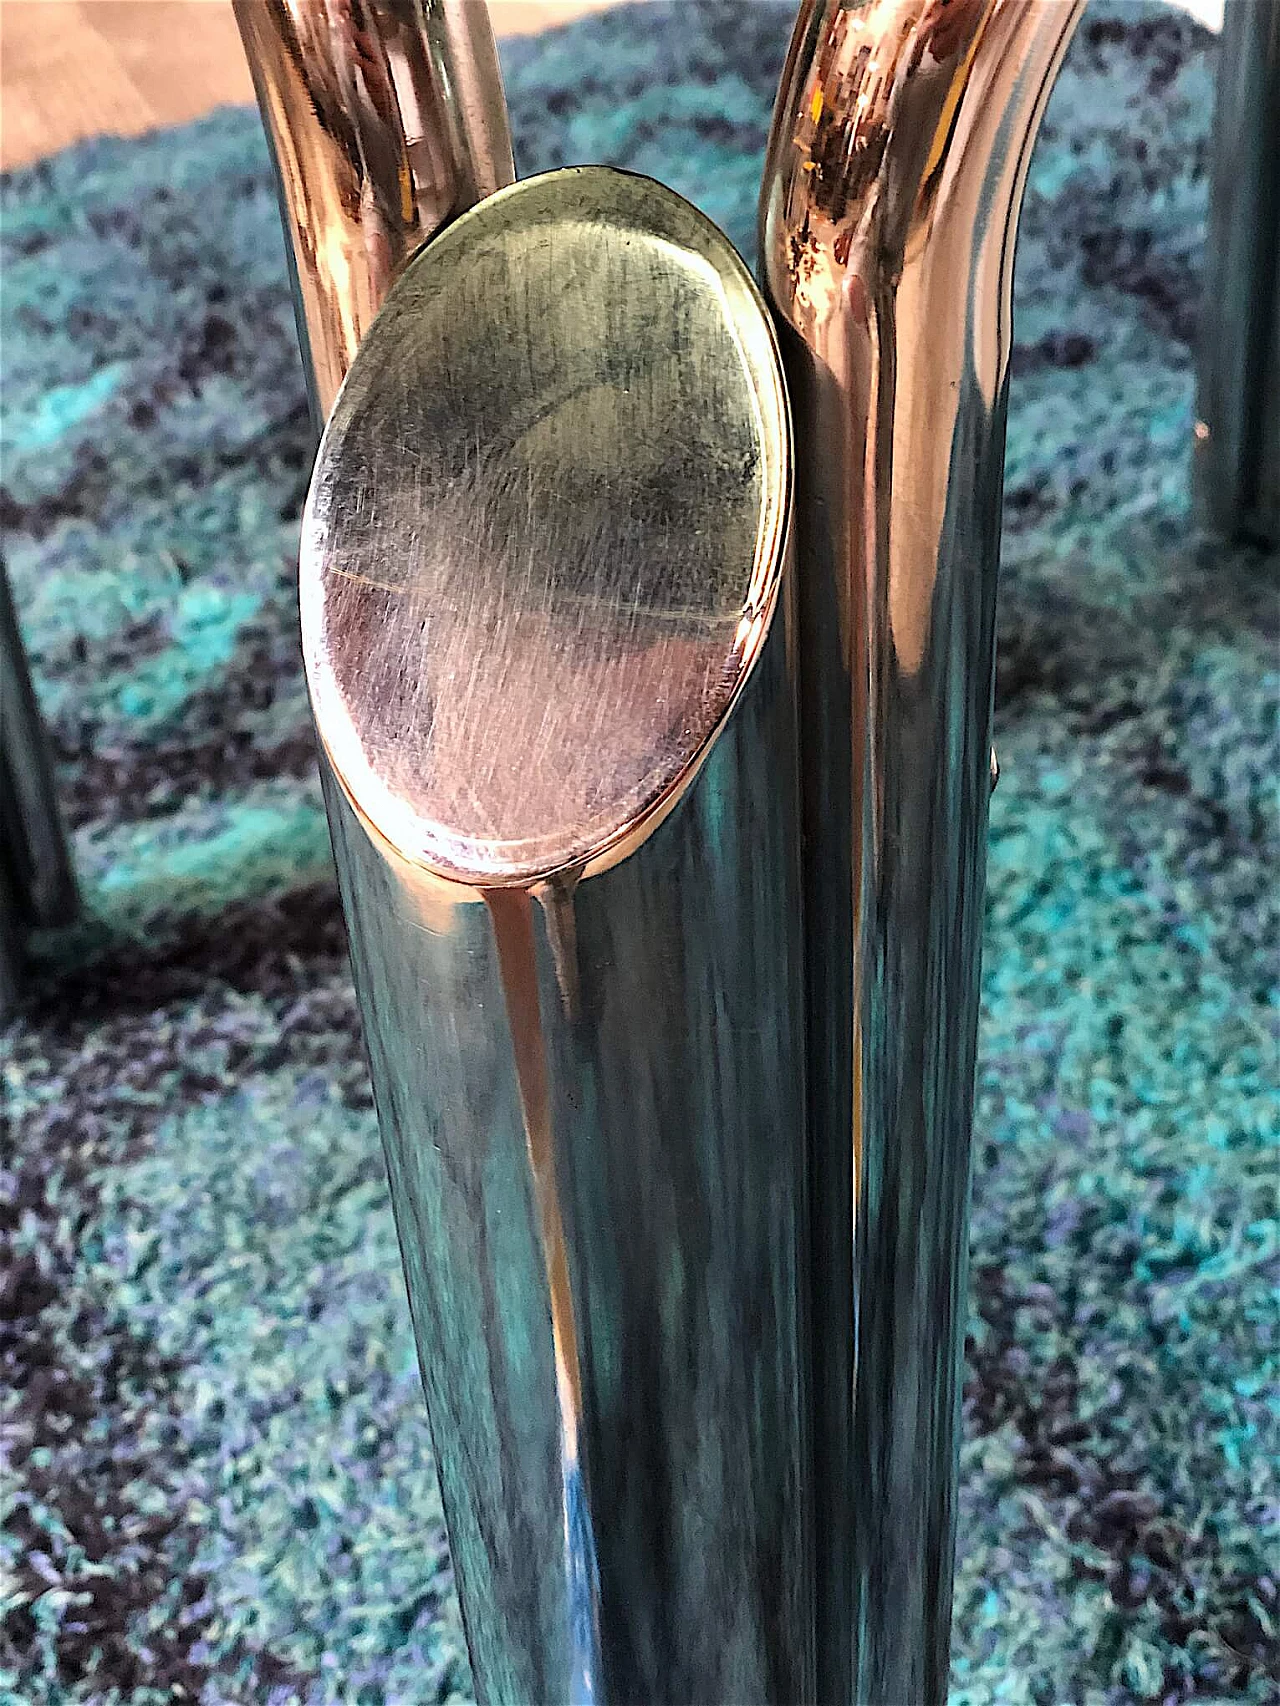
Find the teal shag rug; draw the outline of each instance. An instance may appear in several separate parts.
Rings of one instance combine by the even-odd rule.
[[[468,1699],[470,1686],[314,765],[296,636],[294,555],[311,446],[269,165],[254,113],[229,111],[140,141],[96,140],[3,181],[4,543],[84,888],[84,925],[43,944],[26,1012],[0,1036],[6,1101],[0,1174],[0,1700],[27,1703],[412,1703]],[[954,1647],[954,1704],[1277,1701],[1280,1550],[1277,1409],[1277,562],[1196,536],[1186,494],[1214,40],[1178,13],[1102,3],[1085,16],[1033,160],[1019,261],[996,724],[1004,777],[994,800],[975,1165],[972,1290]],[[521,170],[606,159],[667,179],[751,248],[760,155],[789,23],[787,7],[706,2],[629,8],[504,48]]]

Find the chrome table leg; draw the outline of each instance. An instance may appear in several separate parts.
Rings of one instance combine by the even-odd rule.
[[[807,1229],[793,621],[787,552],[791,434],[776,346],[763,303],[726,239],[670,191],[613,173],[567,173],[488,196],[511,173],[505,114],[483,7],[454,0],[236,0],[278,168],[317,414],[331,409],[304,524],[301,582],[304,646],[342,895],[475,1682],[482,1701],[804,1701],[813,1694],[803,1245]]]
[[[0,1021],[15,1007],[22,989],[24,939],[29,929],[53,927],[70,921],[77,908],[77,892],[72,866],[57,807],[49,755],[18,626],[6,571],[0,561]]]
[[[601,168],[528,179],[465,214],[410,262],[356,356],[323,438],[304,522],[301,570],[303,642],[362,1012],[476,1688],[486,1702],[792,1702],[812,1698],[803,1247],[806,1226],[797,770],[785,547],[790,492],[787,405],[768,317],[743,264],[711,224],[661,186]]]
[[[1198,476],[1205,518],[1218,532],[1280,542],[1280,0],[1226,0],[1218,76],[1199,370]]]
[[[825,1516],[816,1557],[819,1701],[936,1706],[947,1695],[960,1373],[965,1317],[968,1186],[981,944],[1013,247],[1026,167],[1041,112],[1080,8],[1053,0],[803,0],[773,120],[760,212],[763,283],[779,322],[797,440],[796,531],[800,633],[812,1197],[815,1499]]]
[[[301,343],[314,416],[322,424],[355,353],[393,281],[414,250],[460,213],[515,177],[511,142],[494,38],[484,0],[233,0],[276,171]]]

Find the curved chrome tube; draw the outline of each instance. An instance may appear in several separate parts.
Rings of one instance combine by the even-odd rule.
[[[475,0],[233,0],[275,165],[294,281],[298,326],[317,425],[323,422],[367,328],[410,254],[455,216],[515,178],[512,149],[496,48],[486,6]]]
[[[1219,52],[1212,177],[1204,301],[1212,306],[1201,327],[1197,437],[1199,493],[1207,522],[1220,532],[1274,543],[1280,541],[1280,0],[1227,0]]]
[[[475,1684],[484,1702],[799,1702],[813,1698],[805,1319],[806,1160],[788,409],[768,310],[725,238],[671,192],[618,173],[560,173],[492,194],[511,162],[484,8],[473,0],[236,0],[279,170],[318,414],[330,413],[302,531],[301,624],[330,824]],[[423,86],[418,153],[448,168],[411,177],[403,88]],[[404,70],[431,66],[447,24],[454,57],[435,83]]]
[[[773,122],[761,202],[761,269],[781,333],[796,430],[813,1256],[815,1494],[825,1519],[817,1553],[819,1701],[941,1702],[947,1689],[960,1362],[964,1329],[968,1183],[990,761],[990,724],[1014,241],[1028,158],[1048,93],[1081,8],[1077,0],[806,0],[800,9]]]

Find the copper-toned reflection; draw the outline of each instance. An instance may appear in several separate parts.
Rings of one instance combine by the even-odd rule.
[[[696,767],[756,658],[776,592],[785,523],[786,415],[771,333],[747,272],[725,239],[697,212],[662,187],[600,168],[530,179],[468,213],[412,263],[360,350],[322,446],[304,529],[302,584],[304,643],[318,724],[334,767],[360,812],[404,855],[448,875],[483,883],[523,882],[589,862],[626,838]]]
[[[512,151],[496,49],[486,7],[475,0],[233,0],[278,175],[282,213],[290,240],[299,328],[317,420],[323,422],[364,333],[396,276],[413,251],[458,214],[515,177]]]

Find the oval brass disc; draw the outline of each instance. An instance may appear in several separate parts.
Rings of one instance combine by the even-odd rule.
[[[582,167],[523,181],[479,204],[428,245],[398,281],[358,351],[321,445],[304,521],[301,572],[304,653],[318,726],[334,769],[357,810],[404,856],[452,878],[483,885],[523,883],[593,863],[643,830],[695,772],[758,656],[775,604],[787,523],[791,453],[785,393],[768,316],[744,265],[715,226],[675,194],[641,177]]]

